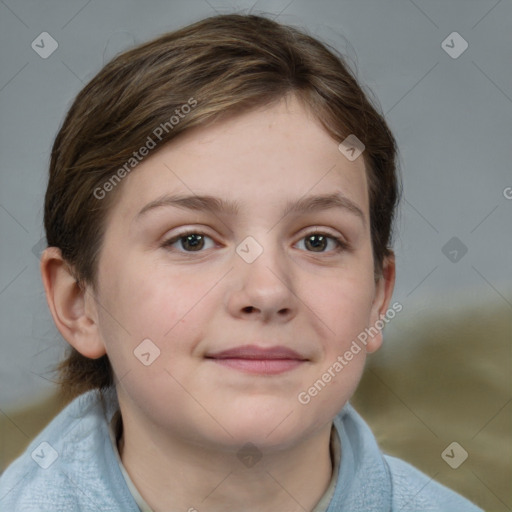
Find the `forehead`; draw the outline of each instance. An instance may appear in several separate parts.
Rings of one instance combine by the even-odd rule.
[[[209,125],[192,129],[146,157],[125,179],[118,206],[124,216],[132,217],[148,203],[165,194],[210,195],[234,200],[250,209],[279,207],[282,203],[308,195],[332,193],[338,191],[358,205],[365,214],[368,210],[367,183],[363,156],[351,162],[338,150],[339,142],[332,139],[319,122],[300,102],[293,98]]]

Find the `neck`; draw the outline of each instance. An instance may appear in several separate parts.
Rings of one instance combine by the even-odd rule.
[[[299,444],[276,452],[252,453],[249,448],[246,457],[237,452],[219,450],[217,446],[205,447],[186,442],[156,428],[126,419],[118,447],[122,462],[139,492],[154,512],[202,511],[221,512],[228,510],[248,510],[248,504],[251,511],[284,510],[291,512],[311,511],[319,501],[329,485],[332,473],[330,450],[331,423],[327,424],[314,434]]]

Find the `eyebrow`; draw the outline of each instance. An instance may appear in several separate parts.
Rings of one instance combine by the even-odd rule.
[[[143,207],[136,216],[135,219],[139,219],[149,212],[155,209],[166,206],[198,211],[205,211],[217,214],[226,214],[236,216],[240,210],[240,203],[237,201],[228,200],[209,195],[164,195],[150,202]],[[316,212],[335,208],[342,209],[360,218],[364,225],[366,222],[365,216],[361,208],[348,198],[340,193],[327,194],[310,196],[303,197],[295,201],[290,201],[286,203],[283,212],[283,218],[291,213],[299,214],[307,212]]]

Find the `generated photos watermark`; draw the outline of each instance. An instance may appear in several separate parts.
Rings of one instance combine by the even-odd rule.
[[[138,150],[133,152],[133,156],[128,159],[113,175],[100,186],[94,189],[93,194],[96,199],[100,200],[106,197],[107,193],[111,191],[153,150],[166,134],[173,130],[176,125],[197,105],[197,100],[191,97],[187,102],[174,110],[174,115],[170,116],[169,120],[161,123],[153,129],[152,134],[148,135],[146,141]]]
[[[384,327],[391,320],[396,316],[396,314],[402,311],[403,307],[401,303],[395,302],[386,312],[373,326],[364,329],[352,342],[348,350],[345,351],[343,355],[339,355],[336,360],[308,389],[300,392],[297,397],[298,401],[303,405],[307,405],[316,396],[352,361],[354,357],[362,351],[370,339],[375,337]]]

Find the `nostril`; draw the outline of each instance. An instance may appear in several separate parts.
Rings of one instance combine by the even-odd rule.
[[[249,313],[253,311],[254,308],[252,306],[248,306],[244,308],[244,312],[249,312]]]

